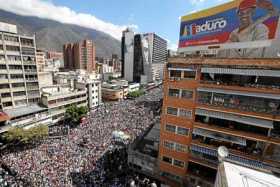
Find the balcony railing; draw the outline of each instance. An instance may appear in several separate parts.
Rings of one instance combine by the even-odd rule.
[[[12,74],[22,74],[23,72],[23,70],[21,69],[11,69],[8,71]]]
[[[64,106],[65,105],[77,103],[83,101],[85,101],[86,103],[87,97],[82,97],[80,98],[73,99],[66,101],[60,102],[52,104],[49,104],[49,108],[54,108],[60,106]]]
[[[262,155],[263,151],[263,149],[259,147],[256,146],[257,141],[251,141],[247,140],[245,143],[245,145],[239,145],[235,143],[231,143],[226,141],[224,141],[217,139],[206,137],[198,135],[193,135],[193,142],[196,143],[200,144],[207,145],[210,147],[214,147],[213,148],[221,146],[225,146],[229,149],[237,154],[241,155],[248,156],[258,157]],[[249,143],[250,141],[250,145]]]
[[[215,81],[205,80],[201,80],[200,83],[205,84],[219,85],[226,86],[237,86],[250,88],[265,89],[273,89],[277,90],[280,89],[280,86],[278,85],[271,85],[259,84],[249,83],[245,84],[247,83],[241,84],[243,83],[227,82]]]
[[[34,47],[33,43],[29,43],[21,42],[21,45],[24,47],[32,47],[33,48]]]
[[[23,63],[19,60],[7,60],[8,64],[15,65],[20,65]]]
[[[224,94],[216,93],[203,92],[199,92],[198,99],[199,104],[207,105],[216,107],[220,107],[232,109],[236,109],[241,111],[259,113],[264,113],[274,115],[279,115],[280,113],[280,100],[261,98],[256,97],[240,96]]]
[[[8,81],[9,83],[8,78],[0,78],[0,82],[3,83],[8,83]]]
[[[8,73],[7,69],[0,69],[0,73],[3,74],[7,74]]]
[[[25,87],[13,87],[12,90],[14,92],[21,91],[25,91]]]
[[[30,73],[37,73],[37,69],[25,69],[25,72]]]
[[[257,168],[264,168],[264,163],[258,160],[251,159],[244,157],[242,157],[233,153],[232,154],[230,150],[230,153],[228,157],[226,158],[228,159],[243,165],[246,166]],[[191,148],[191,150],[195,150],[194,151],[202,154],[207,155],[211,157],[218,157],[217,148],[209,148],[202,146],[196,145],[192,145]]]
[[[24,64],[31,65],[36,65],[36,62],[34,61],[23,61]]]
[[[0,88],[0,93],[9,93],[10,92],[10,88]]]
[[[11,79],[11,83],[15,83],[24,82],[24,79],[22,78],[18,79]]]
[[[206,160],[212,164],[217,165],[218,165],[218,158],[217,151],[201,147],[196,145],[192,145],[191,148],[191,152],[193,156],[193,157],[203,159],[201,160]]]
[[[27,86],[27,90],[39,90],[39,86]]]
[[[36,78],[26,78],[26,81],[29,82],[37,82],[39,80]]]
[[[31,98],[36,98],[40,97],[40,94],[38,93],[36,94],[28,94],[28,98],[30,99]]]

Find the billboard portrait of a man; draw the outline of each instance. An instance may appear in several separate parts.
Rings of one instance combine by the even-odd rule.
[[[229,40],[229,42],[241,42],[250,41],[265,40],[269,39],[269,29],[264,23],[263,25],[263,21],[272,16],[276,16],[278,13],[278,9],[274,8],[272,3],[268,0],[245,0],[241,1],[239,6],[237,10],[237,14],[239,21],[239,27],[233,31],[230,35]],[[260,8],[266,10],[267,10],[267,15],[261,17],[254,21],[253,18],[255,16],[256,12],[256,8]]]
[[[191,53],[195,51],[206,51],[209,49],[215,49],[215,52],[224,57],[263,57],[265,54],[276,53],[272,51],[270,53],[267,49],[275,42],[280,35],[280,22],[279,18],[280,0],[234,0],[227,3],[219,5],[215,7],[203,10],[187,15],[181,17],[181,25],[178,51]]]

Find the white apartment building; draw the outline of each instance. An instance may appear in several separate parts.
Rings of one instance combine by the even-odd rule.
[[[75,82],[75,87],[80,90],[87,90],[88,108],[90,109],[98,107],[102,102],[101,86],[101,82],[100,81],[92,80],[85,80],[83,81]]]
[[[17,27],[18,26],[0,22],[0,93],[1,97],[0,102],[0,110],[7,110],[14,109],[19,107],[32,105],[38,103],[40,96],[38,81],[37,67],[36,60],[36,47],[35,36],[22,36],[17,33]]]

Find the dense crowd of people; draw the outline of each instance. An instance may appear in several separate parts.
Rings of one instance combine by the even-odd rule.
[[[20,151],[8,152],[2,155],[2,160],[12,172],[12,175],[3,175],[5,180],[12,186],[43,186],[45,187],[52,186],[124,186],[124,179],[115,178],[114,180],[109,180],[110,172],[116,173],[111,169],[104,168],[103,155],[111,149],[114,144],[112,137],[114,131],[121,131],[130,136],[130,142],[134,140],[137,136],[141,136],[148,127],[153,124],[155,119],[154,114],[150,108],[144,106],[144,104],[136,104],[142,101],[153,101],[162,99],[162,92],[161,88],[156,88],[145,95],[140,97],[135,100],[127,100],[119,102],[106,103],[90,113],[85,121],[76,128],[71,129],[63,136],[56,136],[56,138],[49,138],[45,140],[39,145],[34,148],[24,149]],[[119,164],[117,169],[125,171]],[[121,158],[121,155],[116,158]],[[56,128],[54,131],[58,131]]]

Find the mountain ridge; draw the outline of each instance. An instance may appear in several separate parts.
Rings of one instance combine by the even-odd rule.
[[[70,24],[65,24],[55,21],[47,19],[40,18],[32,16],[23,16],[2,10],[0,10],[0,21],[8,23],[17,25],[18,31],[19,34],[30,35],[35,35],[36,39],[37,48],[62,52],[63,44],[75,42],[78,42],[85,39],[91,39],[95,42],[96,48],[96,56],[101,57],[109,57],[113,54],[116,54],[120,56],[121,50],[121,44],[118,40],[107,34],[103,32],[92,29]]]

